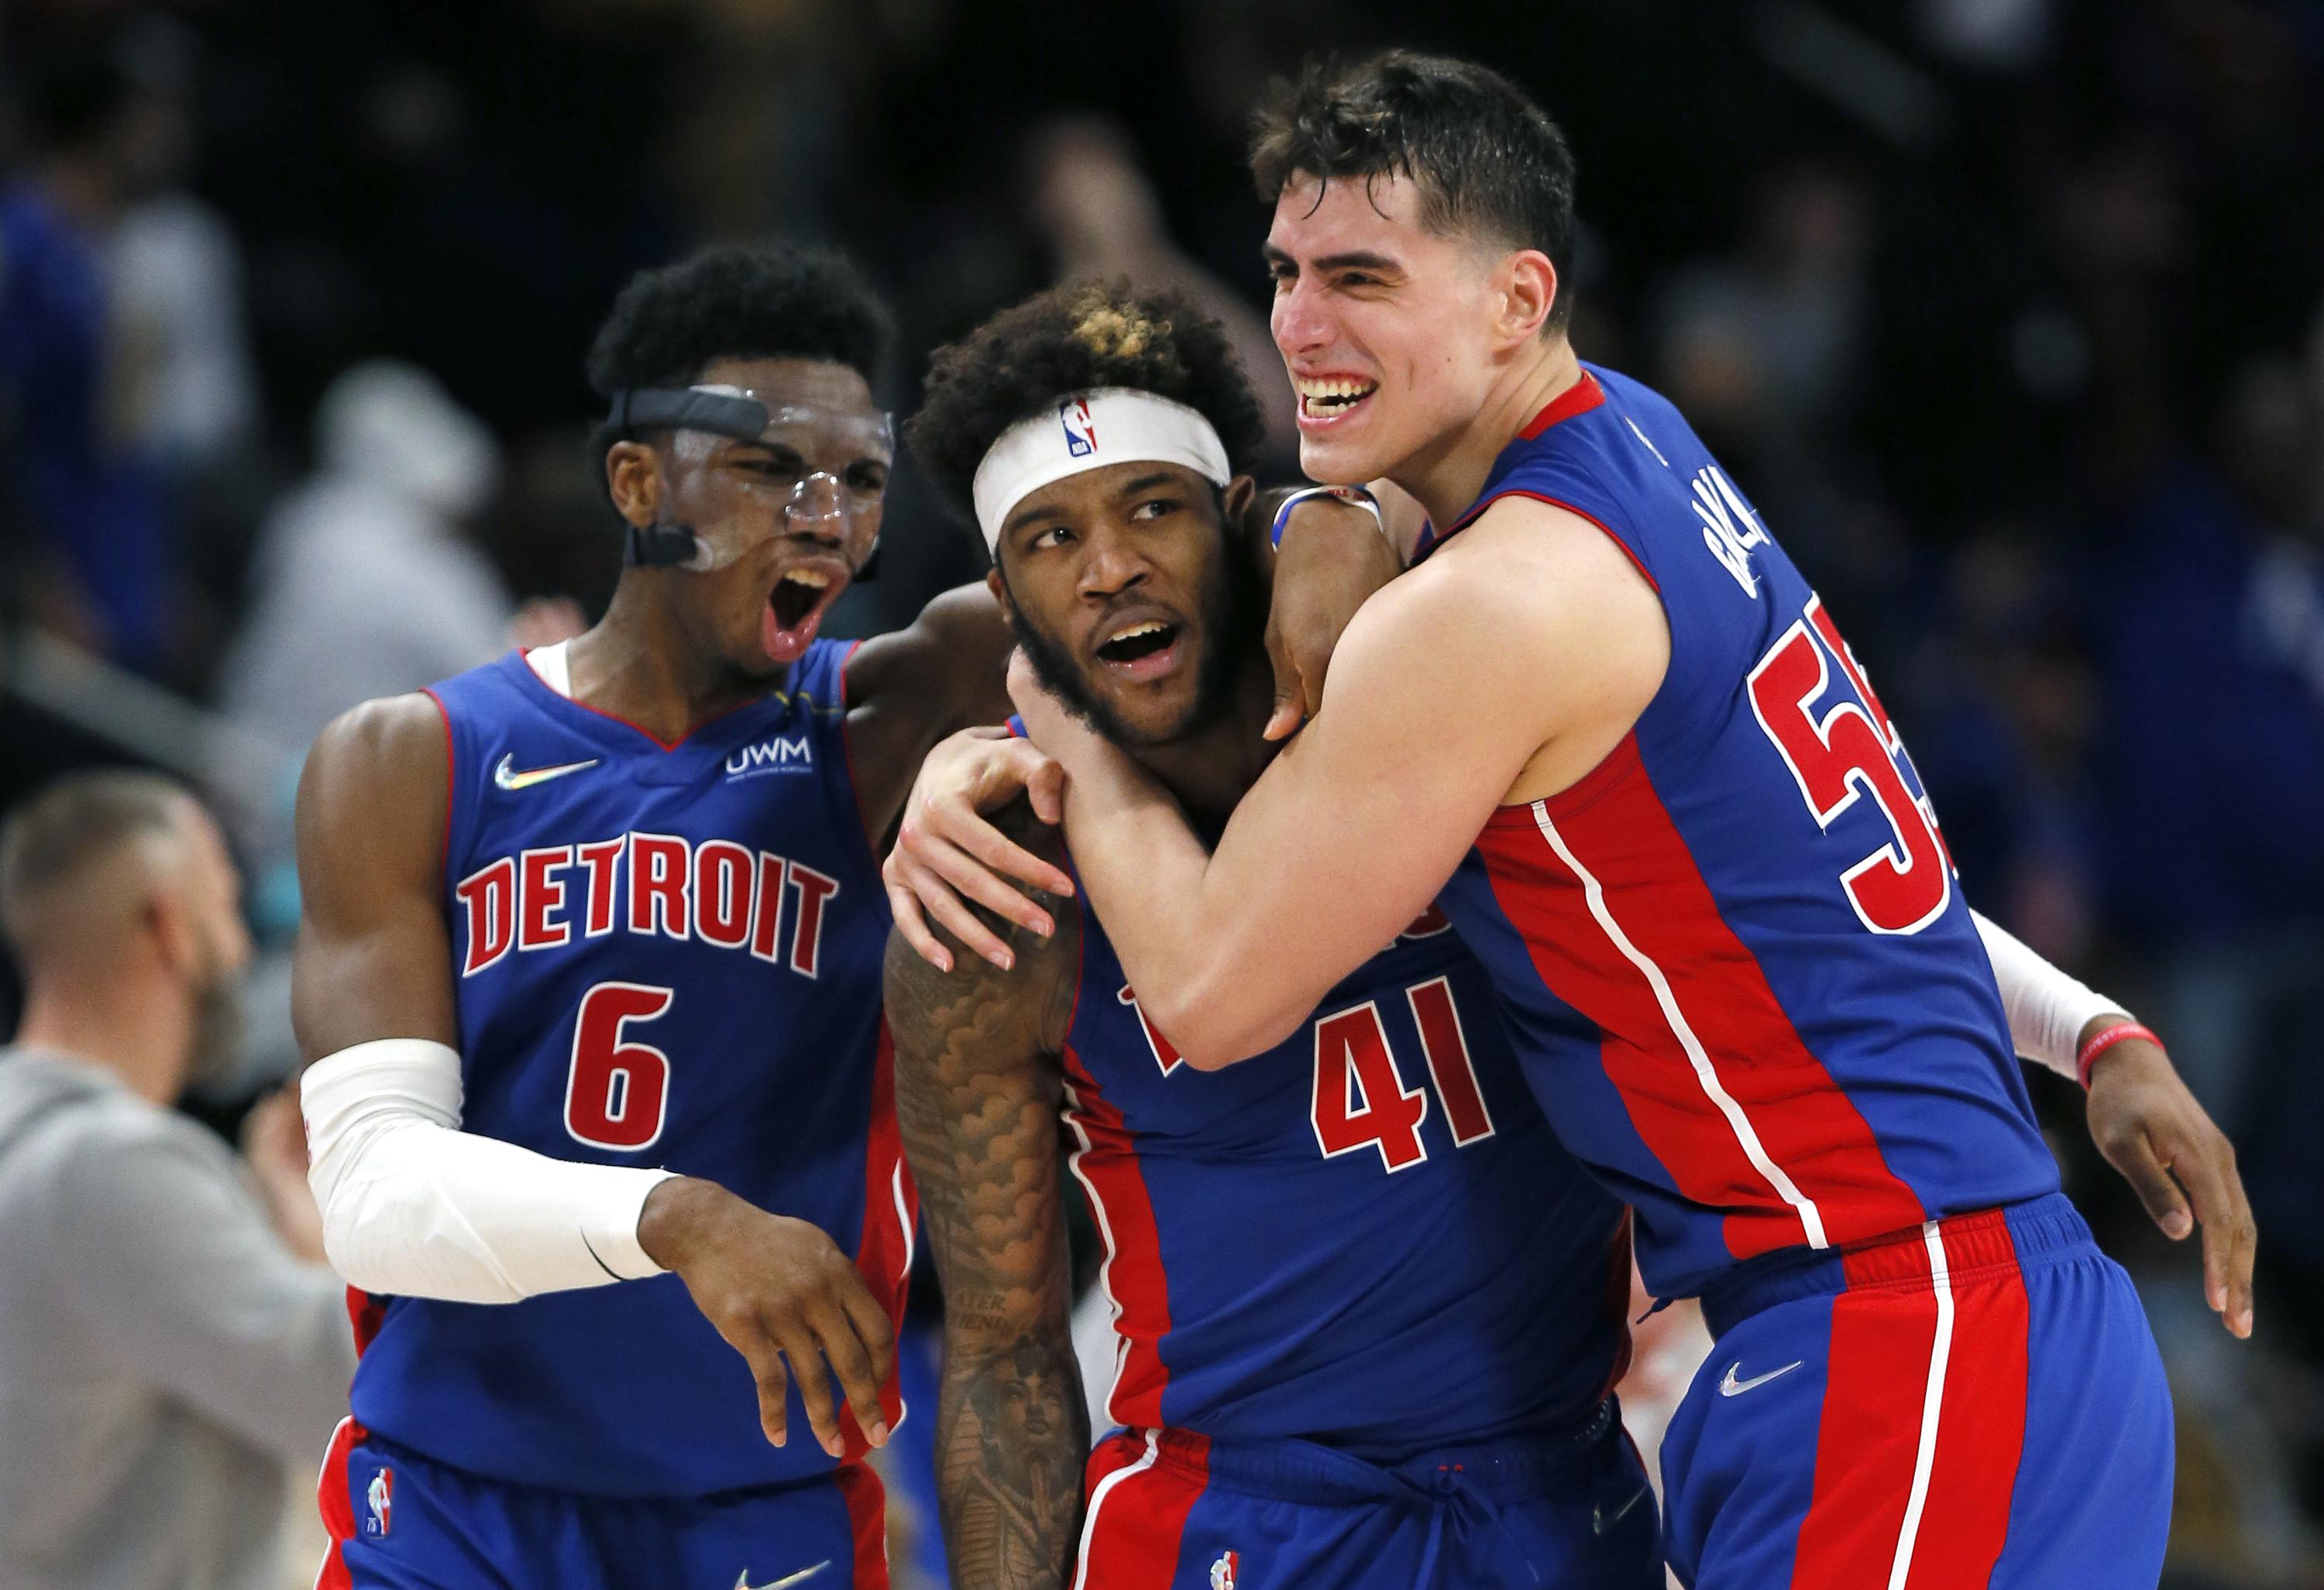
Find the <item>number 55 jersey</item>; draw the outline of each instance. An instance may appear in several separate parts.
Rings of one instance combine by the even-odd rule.
[[[1571,789],[1494,813],[1439,901],[1492,976],[1534,1092],[1566,1144],[1636,1210],[1640,1271],[1662,1298],[1700,1295],[1717,1342],[1664,1444],[1671,1565],[1693,1590],[1788,1585],[1798,1590],[2153,1585],[2170,1512],[2171,1415],[2158,1354],[2135,1291],[2063,1197],[2016,1068],[1998,992],[1926,796],[1895,727],[1825,609],[1738,489],[1666,400],[1618,374],[1591,367],[1509,444],[1450,535],[1507,497],[1545,501],[1600,526],[1656,592],[1667,620],[1671,652],[1664,681],[1623,742]]]
[[[890,921],[850,779],[844,742],[842,643],[816,642],[778,689],[669,744],[567,698],[517,652],[436,687],[450,746],[450,821],[442,868],[465,1081],[464,1128],[562,1160],[669,1169],[714,1180],[761,1208],[818,1225],[859,1266],[892,1317],[899,1311],[915,1201],[899,1151],[881,1011],[881,964]],[[353,1416],[372,1432],[440,1463],[496,1480],[599,1496],[686,1498],[809,1478],[835,1466],[810,1435],[794,1388],[788,1445],[777,1449],[761,1433],[755,1386],[745,1362],[704,1319],[674,1274],[492,1307],[405,1297],[355,1299],[363,1354],[353,1391]],[[534,655],[555,676],[560,650]]]

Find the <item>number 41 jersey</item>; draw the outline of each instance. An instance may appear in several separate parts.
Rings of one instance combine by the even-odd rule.
[[[1622,744],[1570,790],[1495,813],[1438,901],[1492,974],[1534,1090],[1564,1140],[1637,1214],[1638,1261],[1646,1283],[1663,1298],[1696,1294],[1738,1261],[1783,1249],[1832,1247],[2054,1192],[2056,1169],[2034,1125],[1994,979],[1923,790],[1899,737],[1828,613],[1738,491],[1667,400],[1618,374],[1591,366],[1498,457],[1476,503],[1446,530],[1449,536],[1509,495],[1546,501],[1597,523],[1631,559],[1662,600],[1672,645],[1665,680]]]
[[[669,1169],[715,1181],[762,1208],[816,1224],[855,1260],[891,1317],[899,1311],[915,1203],[899,1151],[881,1001],[881,963],[890,922],[845,760],[843,643],[816,642],[779,690],[705,725],[674,746],[558,694],[516,652],[434,688],[449,740],[451,800],[443,876],[465,1077],[464,1128],[565,1160]],[[489,1307],[407,1298],[356,1299],[364,1352],[353,1391],[353,1415],[371,1431],[446,1464],[499,1480],[609,1496],[683,1497],[807,1478],[834,1465],[812,1439],[794,1389],[788,1447],[767,1443],[748,1366],[697,1312],[679,1279],[667,1275]]]

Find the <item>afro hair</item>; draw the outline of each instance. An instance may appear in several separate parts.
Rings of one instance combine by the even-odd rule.
[[[1233,469],[1247,472],[1264,436],[1259,405],[1221,325],[1180,291],[1134,290],[1127,281],[1082,280],[1059,285],[1000,313],[965,338],[933,354],[922,407],[905,427],[914,453],[954,514],[973,522],[973,478],[991,447],[1006,430],[1076,393],[1107,386],[1139,390],[1180,402],[1200,412],[1216,430]]]
[[[854,263],[833,251],[778,245],[765,246],[718,245],[703,250],[675,264],[640,273],[624,286],[592,347],[586,371],[596,393],[609,399],[617,390],[690,385],[711,363],[725,358],[795,357],[839,363],[875,383],[893,332],[890,315]]]

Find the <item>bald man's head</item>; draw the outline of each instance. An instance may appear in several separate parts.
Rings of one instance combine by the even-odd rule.
[[[109,978],[147,972],[189,1001],[192,1030],[187,1064],[198,1077],[224,1062],[234,1040],[239,978],[250,949],[239,911],[239,879],[215,824],[191,792],[171,780],[143,772],[112,770],[67,776],[17,808],[0,827],[0,932],[23,970],[29,992],[103,997]]]
[[[0,829],[0,928],[14,955],[29,970],[57,960],[105,951],[128,915],[142,907],[158,874],[182,864],[186,827],[199,810],[186,789],[156,774],[112,769],[60,779],[13,812]]]

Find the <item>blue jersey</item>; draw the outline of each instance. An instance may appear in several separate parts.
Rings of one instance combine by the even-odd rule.
[[[1666,677],[1628,737],[1569,790],[1495,813],[1440,901],[1492,975],[1538,1097],[1563,1138],[1636,1212],[1644,1278],[1663,1297],[1692,1295],[1738,1260],[1791,1247],[1827,1248],[2054,1192],[2056,1169],[2034,1124],[1991,968],[1960,890],[1930,802],[1887,716],[1814,593],[1671,403],[1625,376],[1591,367],[1498,457],[1480,497],[1446,534],[1510,495],[1557,504],[1600,525],[1655,588],[1667,617],[1672,649]]]
[[[781,689],[718,718],[673,745],[556,693],[515,652],[435,688],[449,741],[451,802],[443,874],[465,1077],[465,1129],[569,1161],[666,1168],[715,1181],[762,1208],[815,1223],[858,1261],[876,1298],[899,1310],[915,1202],[899,1150],[881,1004],[881,959],[891,923],[846,764],[842,671],[847,646],[816,642]],[[748,1366],[701,1316],[675,1275],[492,1306],[404,1298],[359,1299],[358,1332],[368,1336],[353,1391],[353,1414],[366,1428],[443,1464],[500,1480],[610,1496],[689,1496],[813,1476],[834,1466],[811,1437],[794,1390],[788,1446],[767,1443]]]
[[[1434,912],[1332,992],[1307,1024],[1275,1049],[1214,1074],[1187,1067],[1144,1017],[1111,946],[1084,904],[1081,976],[1065,1057],[1072,1169],[1087,1193],[1107,1247],[1102,1282],[1116,1313],[1118,1362],[1108,1411],[1126,1427],[1175,1427],[1222,1442],[1305,1438],[1385,1462],[1435,1447],[1491,1440],[1583,1417],[1610,1389],[1627,1359],[1628,1216],[1561,1148],[1530,1096],[1495,1011],[1488,975]]]

